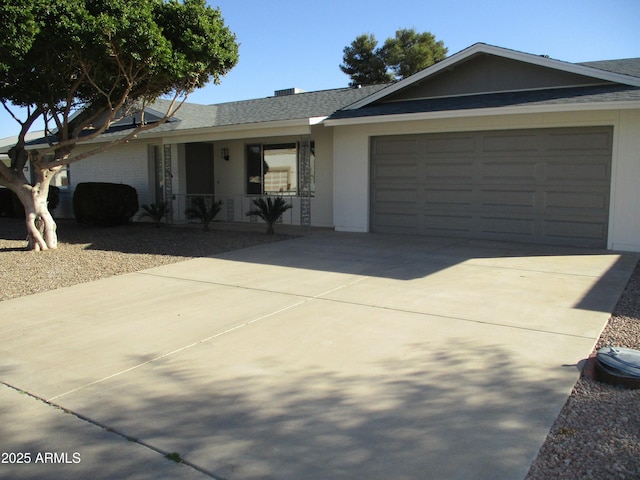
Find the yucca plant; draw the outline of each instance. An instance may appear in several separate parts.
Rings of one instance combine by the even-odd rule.
[[[275,234],[274,225],[282,216],[286,211],[292,208],[292,205],[287,203],[282,197],[267,197],[263,198],[258,198],[251,200],[255,208],[254,208],[247,212],[247,216],[257,216],[263,220],[264,220],[267,225],[267,234]]]
[[[203,231],[209,231],[209,224],[216,216],[220,212],[223,202],[221,201],[216,202],[211,198],[211,208],[208,207],[204,197],[199,196],[191,198],[192,207],[185,210],[185,213],[188,219],[195,219],[200,221],[203,225]]]
[[[152,203],[148,205],[142,205],[142,211],[138,215],[138,219],[146,218],[150,218],[153,222],[157,228],[161,228],[162,220],[168,214],[169,210],[169,203],[161,201],[157,203]]]

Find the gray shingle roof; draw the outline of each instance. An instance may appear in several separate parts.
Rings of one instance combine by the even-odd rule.
[[[308,119],[315,117],[325,117],[366,97],[384,88],[387,85],[374,85],[358,88],[344,88],[279,96],[209,105],[189,103],[183,104],[171,120],[149,131],[147,135],[153,136],[169,132],[181,132],[194,129],[239,125],[247,125],[267,122]],[[132,116],[115,124],[98,138],[105,140],[122,136],[132,129]],[[162,114],[170,107],[170,100],[158,99],[150,108]],[[31,145],[43,144],[46,140],[42,137],[27,143]],[[147,118],[154,118],[158,115],[151,115]],[[139,120],[139,114],[135,117]]]
[[[587,87],[559,88],[546,90],[487,94],[397,102],[376,103],[354,110],[343,109],[378,92],[390,84],[382,85],[365,86],[361,88],[344,88],[208,105],[185,103],[170,121],[151,130],[148,134],[153,136],[169,132],[181,132],[194,129],[247,125],[269,122],[305,119],[328,116],[331,120],[384,115],[530,105],[564,105],[592,102],[640,101],[640,88],[626,85],[615,84]],[[640,78],[640,58],[579,63],[583,66]],[[119,136],[131,128],[131,119],[125,119],[100,136],[106,139],[113,136]],[[151,107],[160,112],[166,111],[169,105],[168,100],[159,100]]]
[[[640,101],[640,88],[622,85],[605,85],[601,86],[563,88],[531,91],[511,92],[427,99],[373,104],[359,109],[339,111],[328,117],[332,120],[387,115],[460,110],[516,106],[551,105],[565,105],[598,102],[629,101]]]
[[[609,60],[578,63],[580,65],[607,71],[609,72],[633,76],[640,77],[640,58],[632,58],[628,59]]]
[[[359,88],[345,88],[303,93],[210,105],[204,105],[185,103],[178,111],[175,117],[176,121],[163,125],[152,131],[170,131],[200,128],[250,124],[279,121],[303,119],[328,116],[337,111],[382,89],[386,85],[375,85]],[[167,100],[158,100],[153,106],[154,110],[165,111],[169,104]]]

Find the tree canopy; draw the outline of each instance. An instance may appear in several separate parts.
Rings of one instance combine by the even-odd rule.
[[[350,86],[385,83],[392,81],[397,81],[412,75],[446,58],[448,50],[444,45],[443,41],[437,41],[434,35],[429,32],[418,33],[413,29],[401,29],[395,32],[395,36],[387,39],[381,48],[372,34],[362,34],[343,50],[343,62],[340,66],[341,70],[351,78]]]
[[[349,86],[378,84],[390,82],[393,78],[391,74],[387,72],[387,66],[378,49],[376,48],[378,43],[374,35],[370,34],[362,34],[355,39],[350,45],[344,48],[343,53],[343,62],[339,68],[352,79]]]
[[[0,3],[0,23],[4,29],[0,42],[0,100],[10,113],[12,105],[26,107],[27,119],[14,117],[21,127],[17,145],[10,151],[11,167],[0,162],[0,184],[15,191],[27,209],[36,217],[47,212],[27,203],[47,189],[50,177],[63,165],[80,160],[133,137],[141,131],[153,128],[171,117],[190,92],[212,81],[217,83],[238,62],[238,46],[235,36],[224,23],[220,10],[209,7],[204,0],[10,0]],[[74,156],[72,152],[77,142],[97,137],[119,119],[141,111],[141,120],[127,135]],[[158,122],[147,124],[144,119],[144,107],[159,97],[168,95],[174,101]],[[26,149],[25,134],[40,120],[48,142],[37,149]],[[36,178],[33,183],[24,178],[23,168],[29,160]]]
[[[30,108],[30,114],[37,111],[44,120],[46,130],[57,129],[56,140],[60,143],[70,142],[83,130],[91,125],[95,128],[109,125],[117,116],[163,95],[185,95],[212,80],[216,82],[238,62],[238,49],[235,37],[224,24],[220,12],[207,6],[204,0],[55,0],[12,0],[0,7],[0,22],[7,27],[7,34],[0,43],[0,97],[4,103]]]

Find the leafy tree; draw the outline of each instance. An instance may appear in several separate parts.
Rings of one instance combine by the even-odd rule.
[[[373,34],[362,34],[353,41],[350,46],[345,47],[343,51],[343,63],[339,66],[341,70],[351,78],[350,86],[378,84],[390,82],[392,79],[391,75],[387,73],[387,67],[384,62],[383,58],[379,55],[379,49],[376,48],[378,43]]]
[[[216,83],[238,62],[238,47],[235,36],[224,23],[221,12],[208,6],[204,0],[7,0],[0,4],[0,23],[4,27],[0,40],[0,97],[3,105],[21,126],[17,144],[8,152],[12,163],[9,167],[0,162],[0,184],[14,191],[25,208],[29,245],[34,250],[57,248],[56,224],[47,208],[47,194],[51,180],[61,168],[131,139],[139,133],[156,127],[172,117],[191,92],[212,80]],[[80,140],[86,141],[101,135],[115,122],[134,113],[137,123],[122,136],[75,154],[73,149]],[[152,123],[145,122],[144,109],[162,95],[172,99],[162,118]],[[43,126],[47,142],[28,148],[24,137],[37,121]],[[21,120],[11,112],[11,105],[26,107],[26,119]],[[24,176],[24,168],[28,161],[31,165],[33,184]]]
[[[387,39],[380,52],[380,54],[385,64],[394,74],[397,80],[406,78],[446,58],[448,50],[444,45],[443,41],[436,41],[435,36],[429,32],[418,33],[413,29],[403,29],[396,31],[395,37]]]
[[[382,47],[377,47],[377,42],[373,34],[364,34],[359,36],[348,46],[344,48],[343,63],[338,67],[351,78],[350,86],[376,84],[384,83],[401,80],[422,70],[446,58],[447,50],[442,41],[436,41],[435,36],[429,32],[419,33],[413,28],[397,30],[394,37],[388,38]]]

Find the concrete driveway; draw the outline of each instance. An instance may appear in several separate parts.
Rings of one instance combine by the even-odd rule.
[[[638,259],[636,255],[460,240],[319,232],[302,238],[189,261],[0,303],[0,452],[29,453],[30,463],[17,464],[18,456],[0,458],[0,478],[84,478],[353,479],[523,479],[579,375],[577,364],[590,353]],[[185,461],[181,465],[163,457],[172,453]]]

